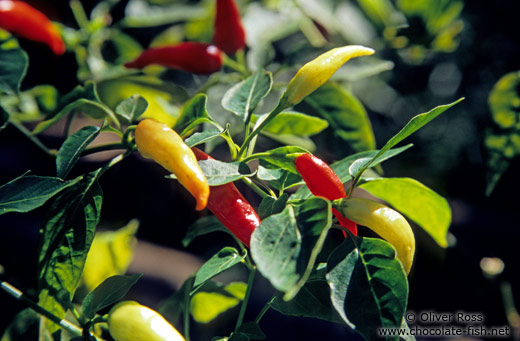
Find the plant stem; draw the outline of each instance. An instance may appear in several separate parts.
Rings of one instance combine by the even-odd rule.
[[[273,296],[265,305],[260,312],[255,320],[255,323],[258,324],[265,314],[270,308],[272,304],[276,298],[276,296]]]
[[[48,155],[52,157],[56,157],[57,153],[55,150],[51,150],[44,145],[38,138],[31,134],[32,133],[25,128],[21,123],[11,120],[8,122],[11,124],[30,140],[38,147],[44,152]]]
[[[88,148],[82,153],[82,156],[84,156],[100,152],[108,151],[113,150],[120,150],[125,149],[127,148],[125,144],[120,142],[110,142],[112,143],[101,144]]]
[[[61,319],[52,313],[37,304],[27,297],[19,289],[4,281],[0,283],[0,287],[5,291],[15,298],[22,301],[28,305],[32,309],[43,316],[55,323],[72,334],[76,336],[81,336],[83,331],[77,326],[64,319]]]
[[[254,278],[256,272],[256,268],[254,267],[250,267],[250,271],[249,274],[247,287],[244,299],[241,306],[235,329],[235,332],[242,325],[246,310],[250,296],[252,289]]]
[[[184,310],[183,314],[184,330],[184,336],[186,341],[190,341],[190,335],[189,337],[190,331],[190,296],[188,288],[186,288],[184,295]],[[192,286],[193,282],[192,283],[190,286]]]
[[[234,70],[239,72],[246,77],[249,76],[249,73],[245,67],[241,64],[237,62],[231,58],[226,55],[224,55],[223,64]]]
[[[268,194],[252,181],[252,180],[248,178],[244,178],[242,179],[252,190],[263,198],[265,198],[269,196],[269,194]]]
[[[280,101],[273,111],[269,115],[249,134],[247,136],[241,146],[238,156],[239,161],[243,157],[245,152],[249,149],[249,145],[252,140],[276,115],[286,109],[288,107],[284,101]]]
[[[70,3],[71,10],[76,21],[79,27],[86,30],[88,26],[89,22],[89,20],[82,5],[80,1],[76,0],[71,0]]]

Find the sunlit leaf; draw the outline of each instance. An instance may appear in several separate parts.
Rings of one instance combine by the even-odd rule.
[[[448,247],[447,237],[448,231],[451,221],[451,210],[447,200],[442,197],[432,190],[414,179],[408,178],[379,178],[377,179],[368,179],[360,187],[366,190],[375,196],[386,201],[398,211],[406,216],[423,228],[441,247]]]

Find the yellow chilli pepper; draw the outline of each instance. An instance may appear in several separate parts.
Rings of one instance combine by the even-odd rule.
[[[185,341],[184,337],[170,324],[159,314],[155,311],[134,301],[124,301],[114,306],[110,311],[108,315],[108,323],[109,331],[114,340],[120,341]]]
[[[288,107],[298,104],[307,96],[313,92],[322,85],[345,63],[352,58],[373,54],[375,52],[373,49],[357,45],[351,45],[332,49],[322,54],[304,65],[290,81],[286,90],[282,97],[281,101]]]
[[[362,198],[353,198],[343,200],[339,207],[340,212],[349,219],[359,224],[370,228],[380,236],[394,246],[397,252],[397,257],[401,262],[407,274],[408,274],[412,266],[415,249],[415,238],[410,226],[405,218],[398,212],[380,203],[370,200]]]
[[[152,119],[145,119],[138,124],[135,133],[135,141],[139,151],[144,157],[153,159],[162,166],[176,176],[179,181],[196,199],[196,209],[201,210],[206,207],[210,191],[208,182],[202,171],[192,150],[185,144],[180,136],[173,130],[166,125],[158,122]]]

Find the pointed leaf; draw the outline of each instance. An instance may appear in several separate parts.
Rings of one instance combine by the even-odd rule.
[[[108,278],[102,282],[102,283],[86,296],[82,303],[82,311],[87,319],[92,319],[97,312],[125,297],[128,292],[137,282],[141,278],[142,274],[137,274],[130,276],[116,275]]]
[[[269,216],[275,214],[279,213],[285,208],[288,198],[288,194],[284,192],[280,197],[276,199],[270,196],[264,198],[261,202],[258,209],[258,214],[261,219],[264,219]]]
[[[286,292],[293,297],[303,285],[310,274],[329,228],[331,224],[331,215],[330,202],[321,198],[314,197],[295,207],[288,205],[281,213],[268,216],[253,233],[251,239],[251,254],[259,270],[271,283],[276,289]]]
[[[214,139],[219,136],[221,136],[224,132],[217,129],[207,129],[202,132],[198,132],[185,139],[184,143],[190,147],[198,146],[197,145],[205,143]]]
[[[79,183],[63,192],[56,199],[50,209],[48,218],[43,229],[42,242],[39,252],[39,304],[59,317],[63,317],[70,304],[76,288],[79,282],[88,252],[94,236],[96,227],[99,221],[102,199],[101,189],[97,181],[99,170],[85,176]],[[55,330],[57,326],[49,326]]]
[[[209,123],[214,125],[221,130],[223,129],[211,118],[206,109],[207,101],[208,100],[207,95],[203,94],[198,94],[185,104],[183,108],[180,116],[175,124],[174,129],[176,131],[182,136],[186,135],[188,132],[198,125],[205,123]]]
[[[319,133],[329,126],[328,121],[316,117],[297,112],[282,112],[270,121],[263,129],[262,133],[268,133],[280,135],[292,135],[302,137],[308,137]]]
[[[196,238],[202,235],[218,231],[227,232],[225,233],[232,234],[215,216],[206,216],[208,217],[203,217],[199,219],[193,224],[190,226],[186,235],[182,241],[182,246],[186,247]]]
[[[0,91],[9,94],[14,94],[18,93],[22,81],[26,74],[28,66],[28,56],[26,52],[18,46],[14,39],[6,41],[0,45]]]
[[[452,103],[446,105],[442,105],[435,108],[426,113],[420,114],[415,116],[395,135],[383,146],[375,156],[365,162],[365,163],[357,172],[355,176],[356,178],[361,176],[362,173],[367,169],[372,166],[375,161],[386,152],[403,140],[427,124],[448,109],[462,101],[465,98],[460,98],[460,99]]]
[[[225,247],[207,261],[201,267],[197,272],[195,278],[194,287],[196,288],[191,292],[193,293],[203,284],[210,279],[230,268],[241,262],[245,258],[246,254],[241,255],[235,248],[229,247]]]
[[[375,196],[386,201],[398,211],[405,215],[420,226],[442,247],[448,247],[447,237],[448,229],[451,222],[451,210],[447,200],[442,197],[432,190],[414,179],[408,178],[381,178],[377,179],[364,179],[368,181],[359,186]]]
[[[266,151],[267,152],[257,153],[253,154],[244,161],[247,162],[254,159],[258,159],[263,160],[298,175],[298,173],[294,164],[296,157],[303,153],[309,153],[306,149],[294,146],[285,146]]]
[[[145,112],[148,107],[148,102],[144,98],[139,95],[134,95],[122,101],[115,109],[115,113],[125,118],[130,123],[135,121]]]
[[[61,191],[75,184],[82,179],[80,177],[69,181],[65,181],[59,178],[49,177],[33,176],[29,175],[16,178],[5,184],[0,187],[0,215],[9,212],[28,212],[42,206],[48,200]]]
[[[407,307],[408,291],[408,284],[406,275],[401,264],[396,258],[395,249],[385,241],[379,239],[351,236],[346,241],[335,249],[329,258],[326,278],[331,290],[331,297],[333,306],[346,323],[369,340],[376,339],[378,327],[399,328]]]
[[[76,163],[85,149],[100,133],[100,128],[96,126],[87,126],[82,128],[67,138],[60,148],[56,160],[57,176],[61,178],[65,178]]]
[[[245,177],[251,176],[254,174],[245,163],[241,162],[231,162],[229,163],[211,159],[207,160],[203,160],[199,162],[200,167],[207,179],[210,186],[214,186],[221,185],[238,180]]]
[[[253,111],[260,102],[270,91],[273,82],[271,73],[264,70],[258,70],[258,71],[245,80],[237,84],[227,91],[222,100],[222,106],[229,111],[234,113],[241,118],[244,122],[248,122]]]

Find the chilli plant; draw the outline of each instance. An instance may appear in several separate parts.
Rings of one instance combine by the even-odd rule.
[[[0,287],[28,305],[1,339],[14,340],[20,321],[34,327],[43,339],[189,340],[191,322],[206,323],[233,306],[240,306],[235,328],[219,340],[250,340],[266,338],[260,327],[265,312],[270,308],[287,315],[313,317],[347,325],[367,339],[377,339],[380,328],[408,328],[404,319],[408,297],[408,275],[413,268],[415,240],[409,221],[426,231],[441,247],[446,247],[451,211],[445,199],[415,179],[383,177],[382,162],[408,151],[413,145],[400,143],[461,100],[412,117],[409,121],[378,149],[365,108],[344,83],[345,76],[330,80],[340,67],[354,57],[356,68],[375,66],[366,76],[384,71],[373,48],[327,41],[323,26],[305,16],[302,8],[293,4],[301,19],[299,27],[313,46],[299,47],[300,57],[280,51],[273,36],[260,45],[247,39],[239,8],[233,0],[206,1],[194,9],[187,5],[129,1],[122,20],[111,14],[118,9],[119,1],[100,1],[88,15],[78,0],[69,1],[76,27],[51,22],[42,12],[21,1],[4,0],[0,2],[0,105],[1,127],[13,126],[35,143],[56,165],[55,176],[40,176],[37,170],[28,170],[0,187],[0,214],[25,213],[42,207],[48,212],[41,225],[36,296],[28,296],[5,280]],[[115,165],[125,168],[125,159],[134,153],[153,160],[170,172],[163,182],[178,181],[194,198],[193,209],[211,211],[191,226],[182,242],[185,246],[199,236],[220,231],[228,232],[236,241],[209,258],[159,310],[164,316],[134,301],[121,301],[141,275],[125,276],[135,242],[136,221],[118,231],[95,233],[102,214],[103,194],[99,179]],[[30,61],[39,56],[27,54],[18,43],[47,47],[57,63],[64,54],[76,57],[77,86],[63,95],[44,81],[29,88],[23,83]],[[275,290],[255,320],[246,321],[245,313],[252,295],[255,276],[264,276]],[[330,165],[320,159],[320,144],[310,137],[322,134],[342,143],[344,156]],[[77,163],[82,157],[107,151],[115,153],[113,159],[78,176]],[[248,270],[248,282],[218,283],[214,277],[238,265]],[[39,138],[57,124],[66,129],[58,149],[49,149]],[[165,24],[172,26],[149,41],[145,50],[132,34]],[[239,182],[258,198],[259,205],[250,203],[235,185]],[[100,144],[94,141],[100,136],[112,136],[112,142]],[[279,32],[280,38],[297,34],[293,30]]]

